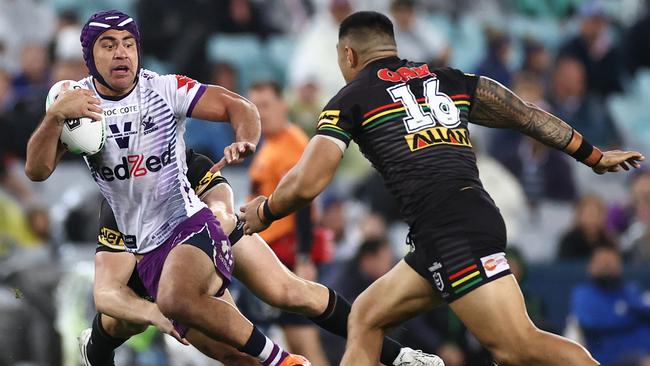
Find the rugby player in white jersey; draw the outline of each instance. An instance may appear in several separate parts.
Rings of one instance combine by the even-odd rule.
[[[140,36],[136,23],[126,14],[113,10],[93,14],[82,30],[81,39],[85,60],[91,75],[80,82],[89,90],[69,90],[60,95],[28,142],[25,172],[33,181],[43,181],[51,175],[65,151],[59,140],[63,122],[69,118],[89,117],[98,120],[104,112],[108,130],[107,141],[102,151],[85,159],[100,190],[111,206],[122,231],[126,250],[138,256],[137,271],[147,292],[154,298],[162,314],[172,320],[181,338],[189,328],[195,329],[216,341],[221,341],[256,358],[265,366],[310,365],[304,357],[289,354],[259,331],[230,304],[213,295],[223,295],[230,281],[234,260],[228,238],[208,207],[197,197],[187,181],[183,135],[186,117],[191,116],[206,120],[231,122],[237,142],[229,147],[225,159],[229,163],[238,161],[254,152],[260,133],[259,116],[254,106],[241,96],[219,87],[204,85],[185,77],[173,75],[158,75],[140,68]]]

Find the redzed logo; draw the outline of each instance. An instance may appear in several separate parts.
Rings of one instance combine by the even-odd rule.
[[[150,172],[157,172],[171,163],[172,151],[172,144],[170,143],[167,149],[159,156],[155,155],[146,157],[142,154],[134,154],[121,157],[121,163],[113,167],[103,166],[98,168],[92,167],[92,174],[95,179],[101,179],[105,181],[122,180],[130,179],[132,177],[138,177],[146,175]]]

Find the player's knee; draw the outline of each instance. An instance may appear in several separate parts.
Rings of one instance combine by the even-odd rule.
[[[157,304],[162,314],[167,318],[176,320],[180,322],[185,322],[192,317],[190,313],[195,306],[192,304],[193,300],[193,297],[181,294],[172,290],[161,294],[159,293]]]
[[[489,350],[499,365],[521,365],[534,364],[538,358],[536,351],[540,348],[536,346],[538,337],[541,333],[536,327],[526,327],[526,329],[510,333],[508,336],[501,335],[493,337],[494,339],[482,342],[485,347]]]
[[[352,305],[351,311],[348,320],[349,328],[354,327],[360,327],[365,329],[380,328],[382,325],[380,319],[375,311],[373,306],[371,306],[372,302],[369,302],[368,297],[362,293],[354,302]]]

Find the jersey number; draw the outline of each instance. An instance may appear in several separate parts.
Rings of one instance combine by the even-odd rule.
[[[403,121],[408,132],[412,133],[435,126],[438,123],[443,126],[449,128],[454,128],[460,124],[459,110],[449,96],[443,93],[439,92],[439,80],[431,78],[423,83],[423,87],[425,95],[424,101],[429,110],[425,112],[407,84],[402,84],[389,88],[388,90],[394,102],[401,102],[404,107],[407,114]]]

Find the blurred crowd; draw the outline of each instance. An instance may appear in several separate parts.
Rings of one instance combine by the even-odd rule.
[[[382,10],[393,19],[400,57],[488,76],[506,85],[523,98],[566,120],[594,144],[604,149],[634,149],[650,157],[650,122],[645,108],[650,100],[650,1],[640,0],[227,0],[218,1],[128,0],[0,0],[0,241],[0,364],[74,365],[74,338],[92,313],[89,289],[96,234],[99,196],[79,157],[68,154],[50,181],[37,184],[29,183],[23,173],[26,142],[44,114],[45,95],[54,81],[87,77],[79,40],[81,25],[93,11],[115,7],[135,15],[141,29],[143,66],[157,72],[183,74],[206,83],[220,85],[244,95],[261,82],[278,84],[278,98],[263,107],[262,125],[285,121],[306,136],[313,136],[316,120],[324,104],[345,84],[338,69],[335,50],[339,22],[355,10]],[[483,184],[499,206],[507,224],[511,266],[521,284],[531,318],[543,329],[566,333],[586,345],[604,365],[650,365],[650,259],[650,170],[600,177],[565,155],[518,133],[472,126],[471,131]],[[382,180],[351,144],[336,180],[313,207],[316,229],[329,232],[330,253],[317,263],[318,278],[351,300],[385,272],[409,249],[403,242],[407,232],[394,201],[383,186]],[[489,365],[489,356],[445,307],[410,321],[390,335],[412,347],[441,354],[448,365]],[[216,160],[234,137],[228,125],[189,120],[185,136],[187,146]],[[122,364],[180,364],[160,336],[152,332],[131,343]],[[239,205],[255,190],[250,187],[250,161],[239,167],[228,168],[223,172],[231,181]],[[324,333],[319,342],[329,364],[337,364],[344,342]],[[567,274],[559,282],[546,281],[555,273]]]

